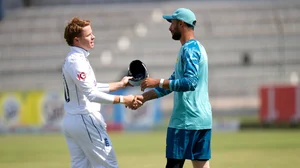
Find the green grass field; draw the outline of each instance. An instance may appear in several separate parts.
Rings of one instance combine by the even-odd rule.
[[[300,163],[300,130],[270,130],[266,131],[244,131],[237,133],[213,133],[211,168],[280,168],[299,167]],[[70,167],[69,159],[69,155],[66,144],[62,135],[58,134],[39,134],[35,135],[0,135],[0,168],[63,168]],[[165,165],[164,151],[165,153],[165,132],[152,132],[150,133],[111,133],[110,135],[118,157],[120,168],[163,168]],[[186,161],[185,168],[192,168],[190,161]]]

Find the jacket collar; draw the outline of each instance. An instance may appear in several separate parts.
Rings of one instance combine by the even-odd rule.
[[[90,53],[86,50],[82,48],[75,46],[71,46],[70,49],[71,47],[71,51],[80,53],[84,55],[86,57],[88,57]]]

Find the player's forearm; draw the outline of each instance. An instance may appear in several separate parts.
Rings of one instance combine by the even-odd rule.
[[[116,96],[108,94],[103,92],[101,92],[95,89],[91,90],[87,89],[82,91],[86,94],[85,95],[90,102],[95,102],[105,104],[113,104],[115,98],[114,97]]]
[[[133,96],[131,95],[124,96],[118,95],[112,95],[101,92],[95,91],[87,95],[87,99],[88,97],[89,101],[94,102],[105,104],[130,104],[133,100]]]
[[[169,90],[174,91],[181,92],[190,91],[194,91],[196,89],[198,82],[198,78],[194,77],[189,77],[191,78],[184,78],[173,80],[168,80],[167,79],[166,84],[164,80],[163,88],[166,89],[168,88]]]
[[[162,83],[161,86],[158,86],[164,89],[170,90],[170,80],[166,80],[164,79]],[[161,87],[162,86],[162,87]]]
[[[123,96],[119,95],[121,96],[116,95],[115,97],[114,95],[114,99],[113,104],[127,104],[133,101],[132,100],[130,97],[131,96]]]
[[[97,83],[97,87],[98,91],[108,93],[110,92],[109,88],[109,84],[107,83]]]
[[[124,83],[120,81],[120,82],[104,83],[97,83],[97,87],[99,91],[104,92],[111,92],[121,89],[125,88],[125,84]]]
[[[152,89],[152,90],[146,92],[142,94],[143,98],[143,102],[145,102],[149,101],[153,99],[155,99],[159,97],[157,93]]]
[[[109,83],[109,92],[111,92],[121,89],[125,88],[125,84],[122,82],[112,82],[114,83]]]

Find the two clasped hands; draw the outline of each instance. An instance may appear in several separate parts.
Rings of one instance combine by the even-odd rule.
[[[123,101],[125,105],[126,108],[131,108],[129,109],[135,110],[142,106],[147,100],[144,96],[143,94],[139,95],[131,95],[123,96]],[[140,85],[141,91],[143,91],[147,88],[154,88],[159,86],[160,79],[159,81],[159,79],[147,78],[143,80]],[[129,82],[129,80],[133,77],[129,77],[125,76],[120,82],[122,82],[124,85],[124,87],[129,86],[133,87]]]

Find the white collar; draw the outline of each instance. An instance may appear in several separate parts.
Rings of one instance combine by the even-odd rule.
[[[90,53],[86,50],[82,48],[75,46],[71,46],[70,49],[71,47],[71,51],[73,51],[78,52],[82,54],[86,57],[88,57]]]

